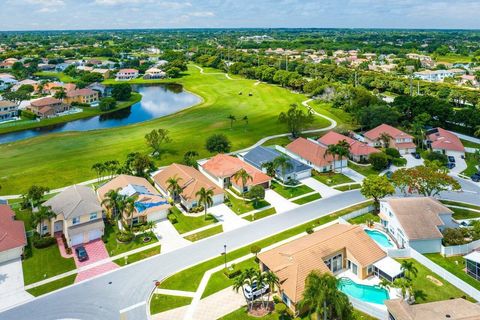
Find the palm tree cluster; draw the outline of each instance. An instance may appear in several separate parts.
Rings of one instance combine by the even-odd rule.
[[[230,122],[230,129],[233,129],[233,125],[236,120],[237,122],[237,117],[234,115],[230,114],[227,118]],[[248,116],[247,117],[246,115],[242,117],[241,120],[244,121],[245,125],[245,130],[248,125],[249,121]]]
[[[337,144],[333,144],[328,146],[326,151],[324,157],[331,155],[333,156],[333,171],[335,171],[335,166],[336,158],[338,157],[339,161],[340,160],[345,157],[347,157],[350,153],[350,147],[349,143],[345,140],[340,140]],[[340,171],[342,172],[342,167],[340,167]]]
[[[124,195],[120,193],[121,188],[114,190],[109,190],[105,195],[105,197],[102,202],[102,206],[104,204],[108,211],[107,213],[109,218],[115,220],[116,224],[120,218],[125,226],[127,224],[127,219],[131,218],[130,219],[130,230],[133,225],[133,219],[131,219],[135,210],[135,203],[137,199],[137,196],[130,196]]]
[[[92,165],[91,169],[96,173],[98,180],[104,177],[111,179],[118,174],[128,174],[137,176],[142,177],[147,177],[149,173],[153,172],[155,169],[155,164],[148,155],[137,152],[133,152],[128,154],[126,159],[122,166],[119,161],[115,160],[111,160],[103,162],[96,163]]]
[[[253,287],[260,288],[267,286],[269,287],[268,294],[265,300],[265,295],[258,297],[253,296],[248,297],[244,294],[247,304],[249,312],[253,307],[257,299],[259,298],[261,303],[262,308],[267,308],[270,300],[271,295],[275,288],[279,283],[279,279],[273,272],[269,271],[263,272],[259,270],[255,270],[254,268],[249,268],[242,271],[234,280],[233,290],[237,292],[241,289],[243,294],[247,286],[251,288]]]
[[[271,161],[266,162],[262,164],[262,169],[263,167],[266,171],[267,175],[271,177],[275,177],[276,173],[276,170],[280,170],[282,174],[282,178],[283,182],[286,182],[285,175],[287,170],[291,169],[293,166],[291,160],[290,162],[290,158],[284,155],[279,155],[279,156],[275,158]]]
[[[49,221],[52,218],[56,216],[56,214],[51,210],[53,209],[49,206],[44,206],[40,205],[37,212],[33,213],[33,217],[32,222],[33,227],[40,225],[40,231],[42,234],[44,223],[45,221]]]
[[[414,263],[408,260],[403,260],[401,264],[401,269],[404,273],[404,277],[395,279],[392,283],[386,279],[382,279],[379,285],[385,289],[392,288],[396,288],[400,290],[403,299],[407,299],[413,303],[417,299],[425,299],[426,296],[424,292],[420,290],[414,290],[414,280],[418,274],[418,270],[415,266]]]

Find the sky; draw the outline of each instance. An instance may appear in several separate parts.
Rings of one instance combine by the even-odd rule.
[[[154,28],[264,28],[290,27],[349,28],[420,28],[453,29],[480,29],[480,0],[445,0],[441,1],[431,0],[192,0],[188,1],[162,0],[0,0],[0,31],[15,30],[61,30],[84,29],[131,29]]]

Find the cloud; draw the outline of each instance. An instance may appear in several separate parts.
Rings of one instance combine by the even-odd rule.
[[[188,14],[189,16],[194,17],[213,17],[216,15],[213,12],[209,11],[200,11],[198,12],[193,12]]]

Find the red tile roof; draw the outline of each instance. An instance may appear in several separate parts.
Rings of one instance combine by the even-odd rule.
[[[0,252],[16,248],[25,246],[27,243],[25,232],[24,223],[21,221],[14,220],[15,213],[9,206],[4,204],[0,204]]]
[[[248,186],[253,185],[257,185],[265,183],[270,181],[272,177],[270,177],[261,171],[237,158],[229,155],[223,154],[218,154],[203,164],[202,167],[208,172],[213,175],[217,177],[231,177],[242,168],[251,176],[252,176],[252,180],[248,180],[246,184]],[[232,180],[236,185],[241,185],[241,182],[236,180]]]
[[[95,95],[97,92],[91,89],[85,88],[84,89],[80,89],[68,91],[67,93],[67,97],[85,96]]]
[[[43,107],[61,103],[62,101],[58,99],[50,97],[45,97],[47,98],[44,98],[31,102],[31,105],[35,107]]]
[[[120,73],[138,73],[138,70],[134,69],[121,69],[117,72]]]
[[[319,167],[328,166],[333,162],[333,156],[329,154],[325,155],[327,149],[319,144],[304,138],[299,138],[286,146],[287,150],[297,155]]]
[[[428,134],[428,138],[431,142],[432,140],[431,145],[433,149],[438,149],[456,151],[464,152],[465,150],[463,145],[459,138],[454,134],[442,128],[437,128],[438,133],[433,133],[429,135]]]
[[[317,140],[320,143],[326,146],[337,144],[341,141],[345,140],[350,146],[350,153],[357,156],[364,155],[371,155],[369,154],[380,152],[379,150],[366,144],[346,136],[333,131],[330,131],[322,137]]]
[[[371,130],[364,133],[364,136],[373,141],[378,140],[381,134],[385,133],[389,134],[392,138],[397,139],[402,139],[408,138],[412,139],[414,138],[410,135],[396,128],[386,124],[383,124]]]

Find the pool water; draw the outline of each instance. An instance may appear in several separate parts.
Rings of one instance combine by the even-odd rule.
[[[364,231],[366,232],[368,236],[372,238],[376,243],[385,248],[389,248],[393,247],[393,245],[386,235],[381,232],[375,230],[371,230],[365,229]]]
[[[375,286],[371,286],[354,283],[351,279],[347,278],[340,278],[338,286],[339,290],[351,297],[367,302],[377,304],[384,304],[384,301],[389,299],[389,295],[386,289]]]

